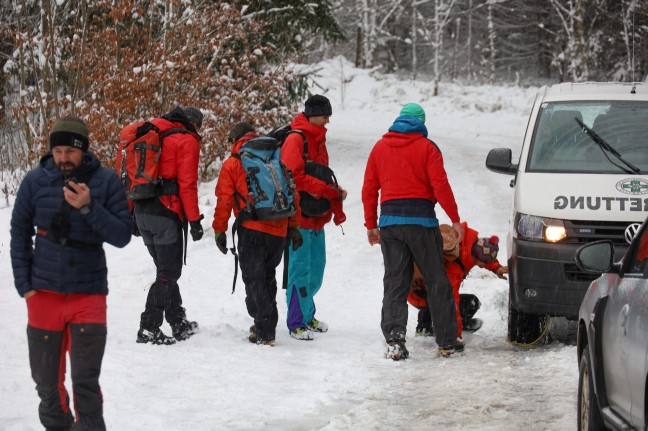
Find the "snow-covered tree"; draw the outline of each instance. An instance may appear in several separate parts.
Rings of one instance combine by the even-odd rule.
[[[266,60],[276,52],[262,38],[262,22],[242,16],[238,9],[228,4],[186,0],[166,0],[158,2],[139,0],[106,0],[57,2],[53,0],[41,0],[43,7],[34,3],[17,11],[21,31],[16,32],[11,65],[5,65],[5,71],[16,84],[10,97],[5,98],[13,109],[13,117],[22,121],[21,135],[29,151],[28,163],[45,150],[48,125],[63,114],[70,112],[85,118],[91,131],[92,149],[106,163],[111,164],[121,128],[130,122],[157,117],[179,105],[194,105],[206,112],[202,134],[201,173],[206,178],[214,175],[218,167],[217,161],[227,153],[226,133],[233,122],[244,120],[266,129],[288,118],[297,108],[288,91],[291,75],[281,66],[274,66]]]

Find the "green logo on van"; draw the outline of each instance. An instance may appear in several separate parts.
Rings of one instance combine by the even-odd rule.
[[[617,190],[621,192],[626,194],[637,195],[641,195],[648,194],[648,181],[640,178],[633,179],[626,179],[619,181],[616,185]]]

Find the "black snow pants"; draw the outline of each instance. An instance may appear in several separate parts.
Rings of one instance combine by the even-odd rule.
[[[276,328],[278,320],[276,297],[277,292],[276,269],[281,261],[286,242],[285,238],[246,228],[241,226],[238,231],[239,262],[246,293],[246,304],[249,315],[253,318],[257,333],[257,339],[264,341],[275,339]]]
[[[438,227],[430,228],[418,225],[394,225],[380,229],[381,245],[385,269],[384,280],[384,292],[381,322],[381,328],[386,341],[395,340],[405,340],[408,311],[407,299],[413,274],[413,263],[416,262],[423,276],[427,291],[427,302],[431,312],[435,333],[436,342],[440,346],[448,346],[456,341],[458,328],[456,318],[456,310],[452,287],[447,277],[442,256],[442,239]]]
[[[46,430],[68,430],[81,431],[106,429],[103,417],[103,399],[99,384],[99,378],[106,341],[106,324],[71,323],[68,327],[68,331],[51,331],[27,326],[30,363],[33,377],[40,400],[39,415],[42,424]],[[69,397],[64,387],[65,359],[69,341],[71,373],[76,420],[69,409]]]
[[[184,252],[184,244],[183,225],[175,213],[167,209],[156,199],[135,203],[135,215],[137,226],[156,267],[156,279],[149,290],[144,311],[141,315],[140,327],[152,331],[157,330],[162,324],[165,317],[169,324],[174,324],[186,318],[185,310],[182,306],[182,299],[177,281],[181,276]]]

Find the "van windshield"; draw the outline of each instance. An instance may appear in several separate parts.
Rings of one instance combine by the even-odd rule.
[[[620,101],[580,101],[578,102],[560,102],[543,104],[538,117],[530,149],[530,154],[527,164],[527,171],[535,172],[605,173],[618,174],[626,171],[623,163],[619,159],[602,148],[586,133],[576,120],[580,120],[601,138],[624,159],[639,168],[642,174],[648,172],[648,102]]]

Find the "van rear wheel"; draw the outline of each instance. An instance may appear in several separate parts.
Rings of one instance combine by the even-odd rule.
[[[511,302],[511,297],[509,293],[508,328],[508,341],[515,344],[536,344],[546,342],[547,337],[544,333],[545,327],[548,323],[548,316],[528,313],[515,309]]]

